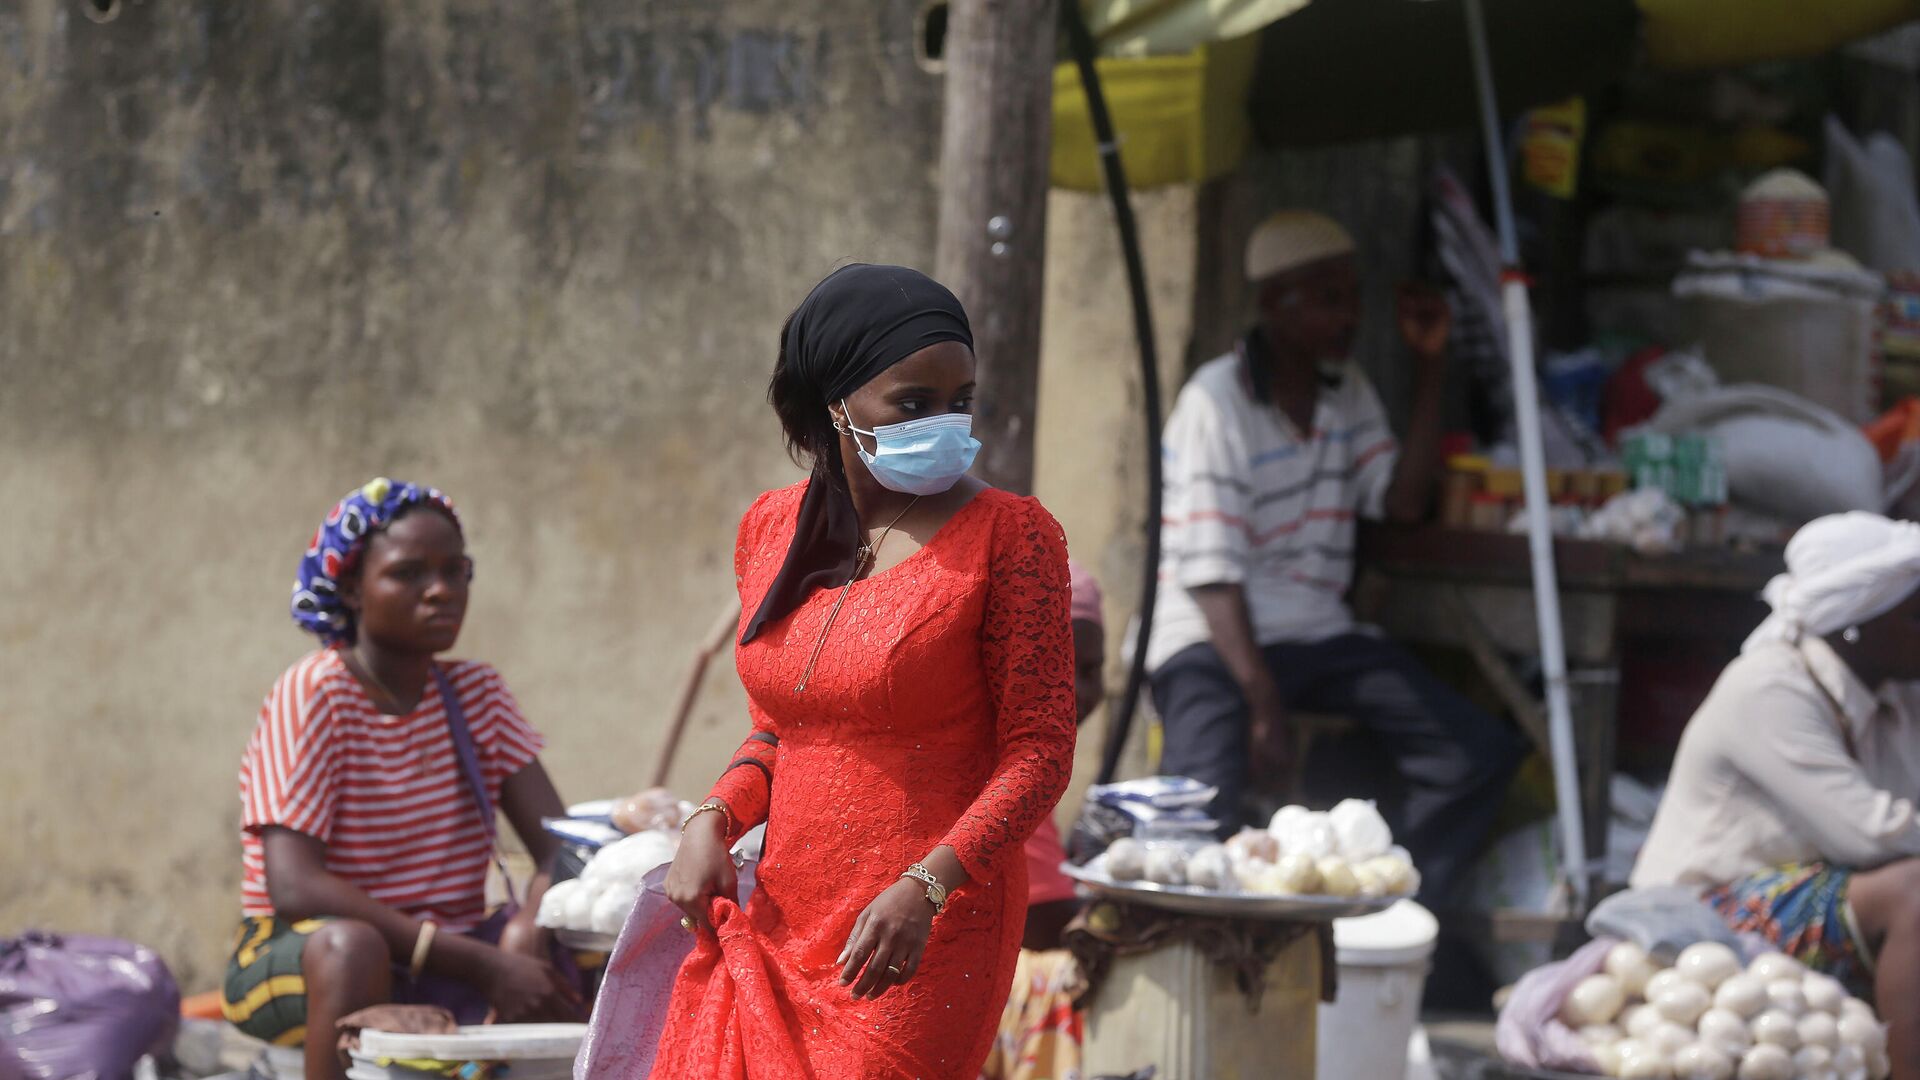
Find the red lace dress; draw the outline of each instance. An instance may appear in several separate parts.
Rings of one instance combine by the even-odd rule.
[[[743,912],[724,899],[713,905],[717,940],[705,934],[679,974],[652,1076],[691,1079],[973,1078],[988,1052],[1013,976],[1028,896],[1022,844],[1059,799],[1069,779],[1075,733],[1068,574],[1062,529],[1037,502],[988,488],[959,510],[922,550],[852,586],[803,691],[794,691],[839,591],[823,589],[736,653],[755,729],[738,756],[765,765],[729,767],[711,794],[731,807],[739,829],[769,824],[756,891]],[[941,843],[951,845],[972,879],[937,917],[917,976],[876,1000],[854,1001],[835,962],[862,909]],[[750,617],[784,559],[804,485],[763,494],[741,524],[735,561],[744,618]]]

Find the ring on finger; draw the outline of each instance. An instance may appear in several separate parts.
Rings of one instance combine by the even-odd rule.
[[[684,931],[693,932],[695,929],[695,924],[691,916],[683,916],[680,920],[680,924]]]
[[[889,975],[897,979],[902,977],[903,973],[901,967],[894,965],[890,965],[885,969]]]

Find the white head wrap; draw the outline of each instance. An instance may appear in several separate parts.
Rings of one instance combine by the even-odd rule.
[[[1289,210],[1274,214],[1255,228],[1248,241],[1245,257],[1246,280],[1251,283],[1258,283],[1281,273],[1325,259],[1354,252],[1355,245],[1350,232],[1331,218],[1311,211]]]
[[[1743,652],[1771,642],[1797,643],[1804,634],[1823,636],[1863,623],[1894,608],[1920,587],[1920,525],[1857,511],[1820,517],[1800,528],[1785,549],[1786,572],[1773,578],[1762,594],[1773,612],[1743,644]]]

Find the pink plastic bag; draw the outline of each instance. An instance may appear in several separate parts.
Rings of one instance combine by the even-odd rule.
[[[1495,1032],[1497,1049],[1505,1060],[1515,1065],[1598,1075],[1600,1067],[1576,1033],[1557,1017],[1571,989],[1583,979],[1602,970],[1607,954],[1619,939],[1598,938],[1581,948],[1566,960],[1539,967],[1521,978],[1498,1018]]]
[[[683,913],[665,897],[664,882],[670,867],[667,863],[646,874],[640,897],[628,916],[607,965],[604,979],[574,1066],[574,1080],[645,1080],[650,1074],[678,972],[696,941],[679,923]],[[744,907],[755,886],[755,861],[738,856],[738,903]]]

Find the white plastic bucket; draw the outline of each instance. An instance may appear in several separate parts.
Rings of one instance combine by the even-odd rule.
[[[269,1046],[264,1048],[261,1062],[265,1067],[263,1071],[274,1080],[304,1080],[304,1049],[299,1047],[281,1047]]]
[[[1405,1080],[1409,1042],[1416,1027],[1425,982],[1438,933],[1437,919],[1413,901],[1402,901],[1385,911],[1371,916],[1336,920],[1334,930],[1339,982],[1336,1002],[1319,1008],[1317,1030],[1317,1080]]]

